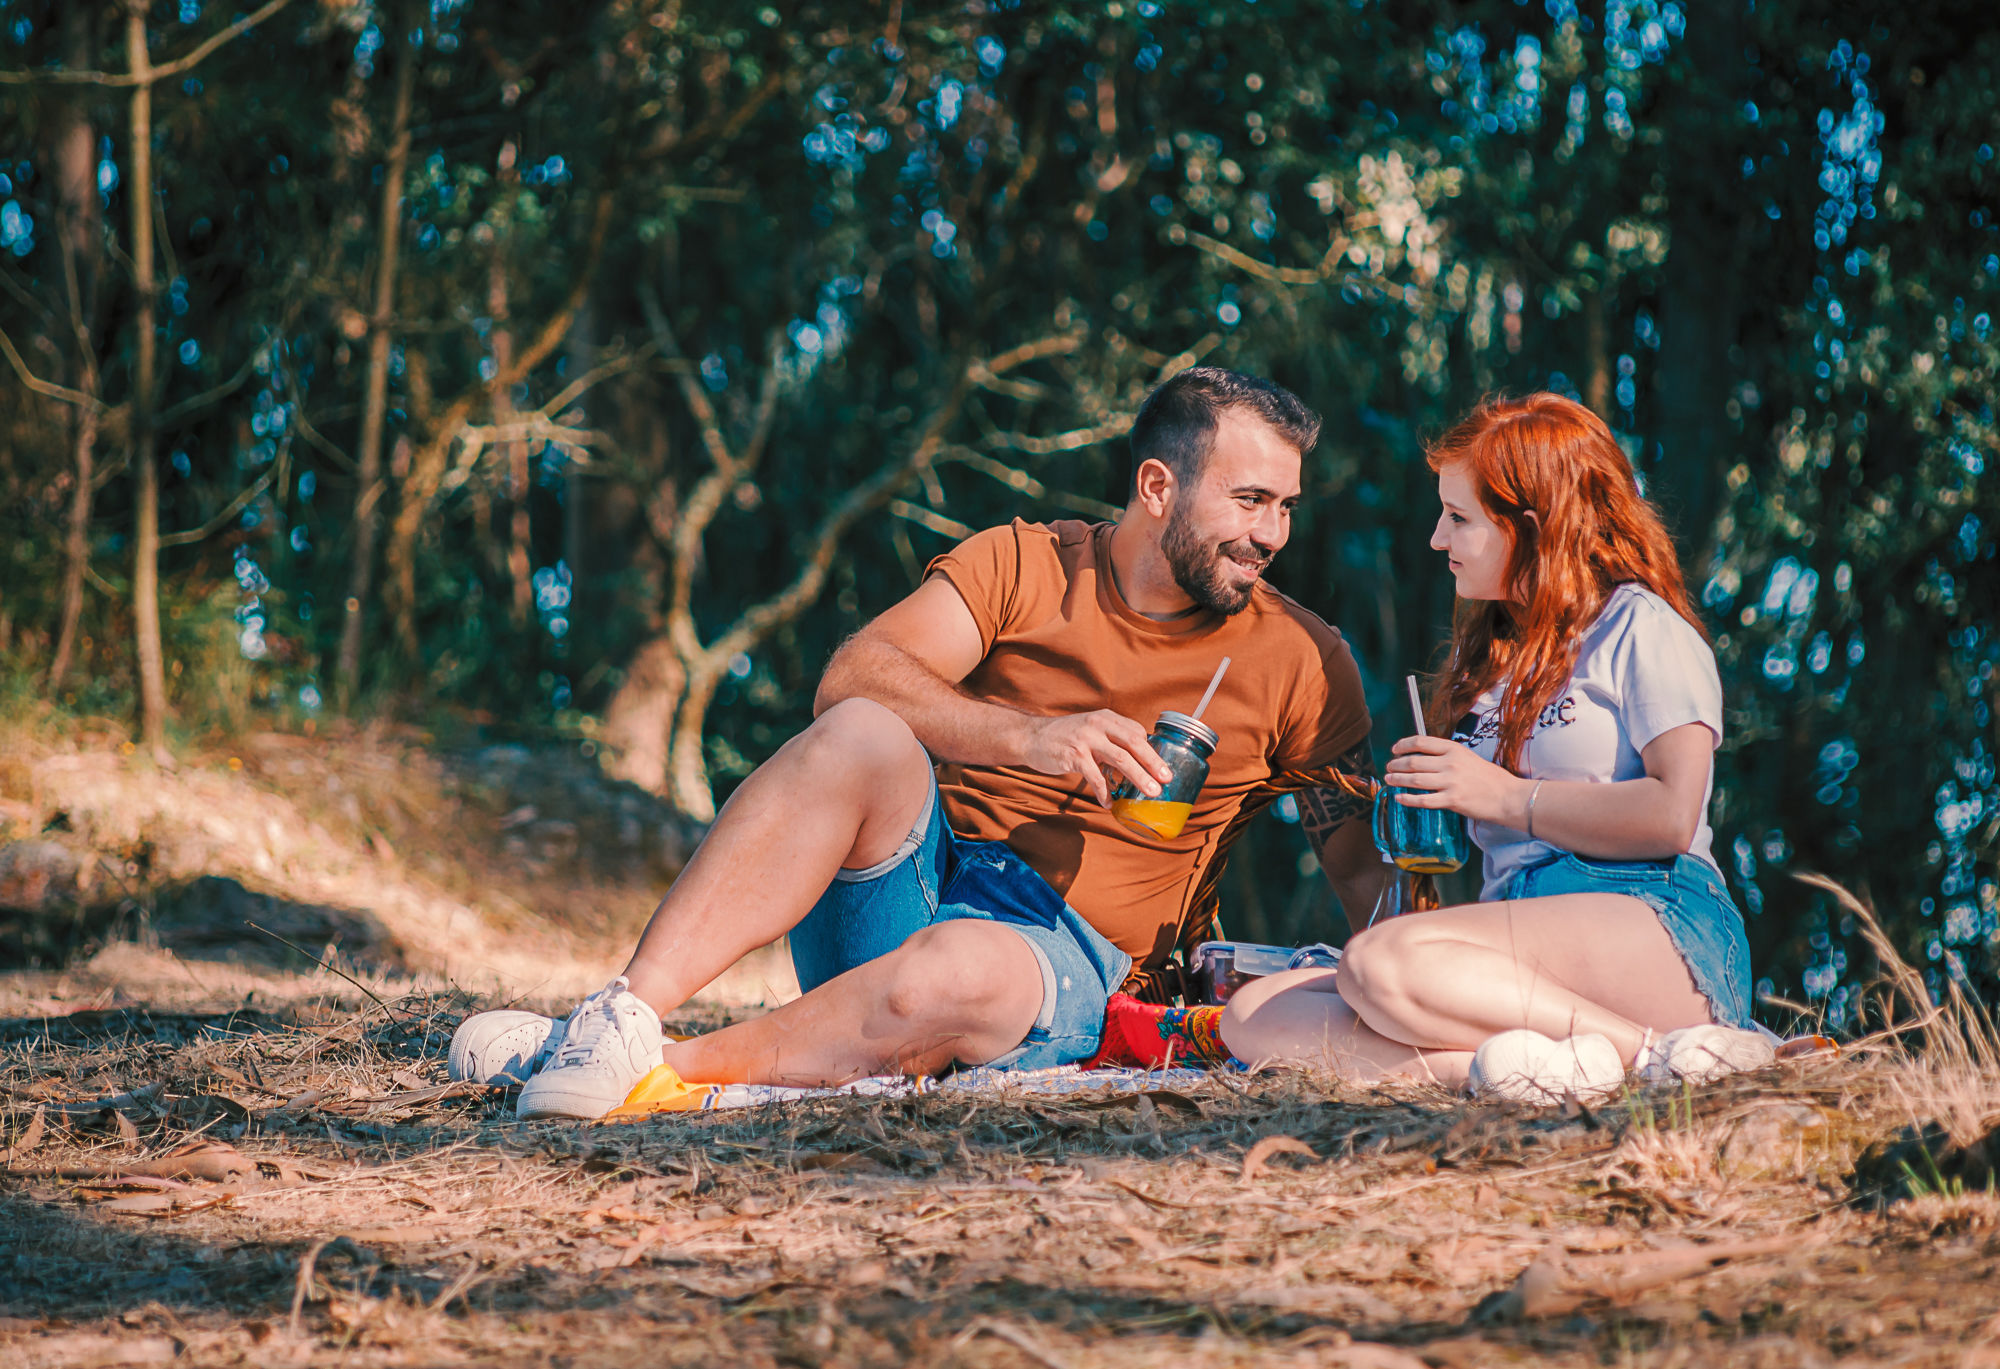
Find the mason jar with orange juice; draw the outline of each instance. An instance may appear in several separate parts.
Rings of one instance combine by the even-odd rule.
[[[1169,841],[1180,837],[1209,771],[1209,764],[1219,740],[1215,731],[1192,716],[1172,711],[1163,712],[1147,741],[1172,772],[1156,797],[1145,796],[1129,779],[1121,779],[1111,793],[1111,812],[1122,825],[1141,835]]]

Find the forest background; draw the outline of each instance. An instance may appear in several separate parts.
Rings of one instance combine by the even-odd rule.
[[[1674,528],[1721,661],[1729,709],[1713,810],[1720,858],[1748,915],[1761,986],[1853,1027],[1868,953],[1836,904],[1788,875],[1819,870],[1873,896],[1912,962],[1993,992],[2000,933],[2000,806],[1993,713],[2000,439],[1994,412],[2000,294],[2000,24],[1986,0],[1864,6],[1830,0],[1044,4],[845,0],[784,7],[688,0],[552,4],[6,0],[0,20],[0,696],[15,716],[119,719],[143,757],[262,729],[308,734],[393,719],[454,745],[501,737],[574,747],[698,821],[807,717],[816,675],[835,642],[915,585],[928,559],[971,530],[1010,518],[1109,517],[1123,497],[1125,427],[1148,386],[1196,359],[1276,376],[1327,415],[1276,583],[1343,629],[1363,666],[1382,749],[1399,733],[1401,675],[1433,665],[1452,607],[1421,444],[1486,393],[1548,387],[1576,395],[1611,422]],[[1232,934],[1292,942],[1330,934],[1330,900],[1284,803],[1240,846],[1223,895]]]

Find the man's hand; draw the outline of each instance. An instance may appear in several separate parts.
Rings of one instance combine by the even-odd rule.
[[[1016,765],[1054,776],[1079,775],[1096,800],[1108,806],[1112,783],[1105,770],[1130,780],[1149,798],[1172,773],[1148,743],[1144,726],[1110,710],[1046,718],[980,699],[961,689],[961,683],[980,663],[987,652],[978,625],[955,585],[943,575],[935,575],[843,644],[830,661],[815,698],[816,714],[849,697],[867,697],[898,713],[936,760],[986,766]]]
[[[1109,805],[1112,783],[1106,771],[1113,771],[1132,782],[1145,796],[1156,797],[1173,773],[1149,744],[1144,726],[1107,709],[1037,720],[1031,726],[1024,757],[1027,766],[1041,773],[1058,776],[1078,774],[1100,804]]]

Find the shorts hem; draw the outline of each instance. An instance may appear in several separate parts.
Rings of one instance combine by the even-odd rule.
[[[1746,1030],[1753,1025],[1748,994],[1718,983],[1718,976],[1730,977],[1740,956],[1747,956],[1740,913],[1720,888],[1720,876],[1699,857],[1681,856],[1670,862],[1592,862],[1566,852],[1557,859],[1517,872],[1510,882],[1506,897],[1517,898],[1587,891],[1633,897],[1652,910],[1716,1024]],[[1553,875],[1554,889],[1535,889],[1536,876]],[[1720,930],[1722,942],[1735,942],[1734,952],[1708,933]],[[1704,931],[1699,921],[1711,917],[1717,926]],[[1702,872],[1700,881],[1690,878],[1689,865]]]
[[[866,868],[858,870],[843,868],[835,872],[834,879],[836,883],[860,884],[872,881],[885,875],[907,860],[921,847],[926,836],[933,812],[939,800],[939,791],[933,774],[926,801],[910,831],[890,856]]]

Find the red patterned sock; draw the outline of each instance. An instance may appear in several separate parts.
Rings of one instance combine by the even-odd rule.
[[[1123,993],[1110,996],[1099,1052],[1084,1064],[1086,1069],[1110,1066],[1161,1068],[1175,1062],[1214,1068],[1229,1063],[1232,1058],[1220,1035],[1221,1006],[1205,1005],[1187,1008],[1168,1008],[1143,1003]]]

